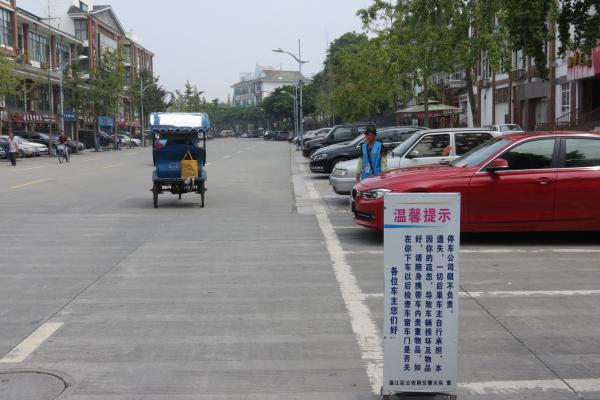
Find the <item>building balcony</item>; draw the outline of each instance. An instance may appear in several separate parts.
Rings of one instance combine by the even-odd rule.
[[[522,81],[526,79],[527,77],[527,71],[524,69],[518,69],[511,71],[509,75],[509,79],[512,81]]]

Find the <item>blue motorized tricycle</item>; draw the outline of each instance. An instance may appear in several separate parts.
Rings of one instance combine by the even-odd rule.
[[[204,113],[155,113],[150,116],[151,125],[150,130],[153,135],[153,157],[155,168],[152,178],[153,182],[152,192],[154,208],[158,208],[158,196],[166,191],[176,195],[181,199],[183,194],[190,193],[198,193],[201,197],[201,207],[204,208],[205,200],[207,173],[206,168],[206,135],[210,127],[210,121],[208,115]]]

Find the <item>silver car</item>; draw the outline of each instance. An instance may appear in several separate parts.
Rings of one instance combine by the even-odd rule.
[[[21,138],[15,135],[15,139],[19,147],[18,157],[35,157],[40,155],[40,149],[32,143],[28,142]],[[8,139],[8,136],[0,136],[0,137],[4,139]],[[47,147],[46,150],[47,152]]]
[[[388,170],[448,163],[472,150],[482,144],[502,134],[483,128],[457,128],[455,129],[448,129],[426,130],[417,132],[387,155]],[[358,160],[351,160],[342,163],[338,163],[329,178],[331,186],[336,193],[343,195],[349,195],[356,182]]]

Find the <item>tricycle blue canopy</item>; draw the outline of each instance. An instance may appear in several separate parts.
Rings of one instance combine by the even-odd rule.
[[[209,115],[205,113],[154,113],[150,115],[150,130],[154,132],[196,132],[206,133],[211,127]]]

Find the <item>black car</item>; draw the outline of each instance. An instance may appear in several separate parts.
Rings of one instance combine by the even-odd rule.
[[[279,141],[288,141],[289,137],[290,137],[290,133],[286,131],[278,131],[276,134],[276,140]]]
[[[116,148],[116,140],[114,136],[110,135],[105,132],[101,131],[81,130],[79,132],[79,138],[80,142],[84,144],[88,148],[95,148],[96,139],[96,135],[99,135],[99,147],[111,147]]]
[[[315,151],[311,157],[310,168],[312,172],[330,174],[338,162],[354,159],[360,157],[361,147],[365,140],[365,138],[362,134],[350,142],[333,145]],[[425,129],[421,127],[408,127],[391,127],[378,129],[378,133],[377,140],[381,141],[386,150],[391,150],[412,136],[417,131]]]
[[[266,141],[276,140],[276,132],[270,131],[266,131],[263,137],[263,139]]]
[[[27,132],[21,131],[19,132],[15,132],[15,135],[20,137],[30,142],[42,144],[48,147],[50,144],[55,145],[59,142],[55,139],[52,140],[52,144],[48,134],[44,133],[36,132]]]
[[[370,122],[360,122],[358,123],[354,123],[339,125],[335,127],[325,136],[311,140],[305,143],[303,154],[305,157],[309,157],[316,151],[321,148],[339,143],[349,142],[365,132],[368,127],[375,127],[375,124]]]

